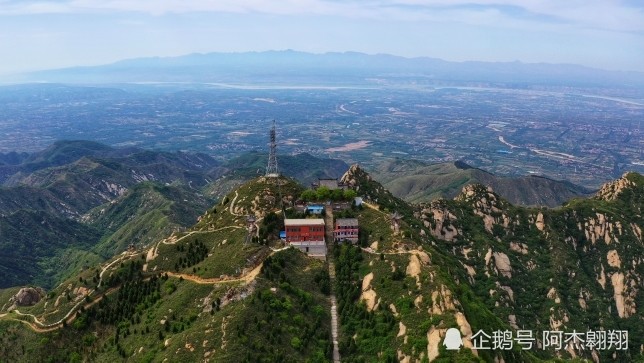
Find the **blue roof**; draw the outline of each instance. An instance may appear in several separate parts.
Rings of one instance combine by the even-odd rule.
[[[323,210],[324,208],[324,206],[316,205],[311,205],[307,206],[307,209],[312,210]]]
[[[286,238],[286,232],[284,231],[280,231],[279,233],[279,237],[282,238]]]

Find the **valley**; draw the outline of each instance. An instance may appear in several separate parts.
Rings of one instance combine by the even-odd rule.
[[[114,84],[92,87],[77,85],[21,85],[0,87],[0,131],[7,136],[0,141],[0,152],[33,152],[61,139],[88,139],[114,146],[147,148],[156,150],[206,152],[219,161],[225,161],[250,151],[264,151],[266,146],[265,134],[272,118],[278,120],[280,151],[286,154],[307,153],[317,157],[328,157],[371,167],[399,158],[412,158],[430,164],[460,160],[498,175],[512,177],[531,174],[566,180],[593,190],[630,170],[643,172],[642,101],[622,102],[612,97],[588,97],[585,89],[548,87],[544,89],[444,86],[430,83],[408,84],[395,77],[382,84],[372,84],[363,88],[302,89],[273,87],[229,88],[206,84]]]

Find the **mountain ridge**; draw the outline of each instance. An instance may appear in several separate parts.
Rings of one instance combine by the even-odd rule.
[[[394,161],[384,163],[375,168],[375,173],[386,188],[398,197],[414,203],[429,202],[440,197],[455,198],[464,185],[475,183],[479,183],[490,186],[501,195],[516,205],[557,207],[574,197],[588,197],[593,191],[566,181],[557,181],[544,176],[533,175],[514,177],[500,177],[482,169],[473,167],[461,161],[451,163],[429,164],[420,161],[398,159]]]
[[[34,281],[47,288],[86,265],[107,259],[134,246],[146,245],[176,231],[192,226],[216,199],[225,195],[236,185],[242,184],[257,173],[255,166],[258,161],[264,166],[263,155],[250,155],[233,166],[223,164],[207,154],[145,150],[137,148],[115,148],[95,142],[75,140],[57,142],[44,150],[25,156],[0,187],[0,253],[8,257],[3,266],[16,268],[17,273],[5,273],[0,281],[2,288]],[[285,156],[283,161],[284,171],[303,178],[309,183],[318,176],[338,175],[337,169],[344,169],[346,164],[329,159],[320,159],[306,156]],[[33,251],[15,248],[16,241],[32,247]],[[43,224],[34,223],[35,219],[52,222]],[[40,275],[52,275],[45,279],[38,279]],[[236,175],[231,170],[238,167]],[[22,214],[30,217],[18,218]]]
[[[644,176],[632,173],[604,187],[595,198],[575,199],[558,209],[516,207],[482,184],[466,185],[454,200],[443,199],[414,207],[394,196],[358,165],[352,165],[341,179],[367,203],[337,214],[356,217],[360,223],[360,245],[329,243],[329,257],[336,267],[332,276],[323,261],[312,259],[294,249],[282,249],[277,237],[284,208],[288,215],[304,188],[291,179],[257,177],[235,189],[206,211],[193,227],[172,234],[143,250],[125,253],[100,266],[92,266],[58,286],[36,305],[0,312],[0,343],[12,339],[26,346],[25,353],[0,347],[0,354],[18,362],[52,353],[37,341],[45,338],[60,348],[53,354],[58,360],[85,359],[108,361],[116,359],[241,361],[252,362],[267,356],[281,361],[329,361],[331,356],[330,299],[324,286],[328,283],[337,295],[339,330],[338,345],[343,361],[550,361],[554,359],[579,359],[635,361],[642,358],[638,348],[644,346],[638,281],[642,281],[641,213],[644,202]],[[592,330],[629,330],[630,351],[544,347],[540,331],[581,332]],[[478,330],[514,332],[533,328],[539,349],[525,350],[476,349],[471,338]],[[465,338],[464,348],[451,352],[441,344],[449,328],[457,328]],[[256,216],[256,229],[248,229],[248,214]],[[20,325],[10,319],[24,319]]]
[[[96,83],[158,82],[224,82],[243,83],[253,77],[255,83],[281,83],[286,79],[296,83],[345,84],[365,84],[365,78],[380,77],[392,79],[410,77],[426,81],[445,82],[485,82],[499,85],[504,84],[523,89],[527,84],[556,86],[571,85],[587,87],[614,85],[633,90],[644,86],[644,73],[609,71],[568,64],[527,63],[517,62],[481,62],[477,61],[453,62],[427,57],[409,58],[385,54],[367,54],[356,52],[333,52],[318,54],[287,50],[281,51],[191,54],[173,57],[154,57],[130,59],[100,66],[76,67],[36,72],[18,77],[24,82],[30,80],[57,82]],[[166,76],[161,78],[157,69],[163,69]]]

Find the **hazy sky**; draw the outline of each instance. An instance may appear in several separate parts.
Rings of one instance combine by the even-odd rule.
[[[172,56],[190,53],[275,50],[290,49],[320,53],[330,51],[356,51],[368,53],[386,53],[410,57],[425,56],[455,61],[469,60],[574,63],[607,69],[644,71],[644,0],[342,0],[4,0],[0,0],[0,73],[70,66],[103,64],[122,59],[146,56]]]

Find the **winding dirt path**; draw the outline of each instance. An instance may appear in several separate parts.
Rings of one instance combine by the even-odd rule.
[[[138,254],[139,253],[130,253],[124,252],[122,255],[115,260],[104,267],[99,275],[99,282],[96,287],[100,287],[102,283],[103,279],[103,274],[113,265],[123,260],[123,259],[131,257]],[[93,290],[89,292],[91,293],[95,290]]]
[[[238,197],[238,193],[239,192],[235,191],[235,196],[231,202],[229,208],[229,212],[231,215],[241,217],[239,216],[244,216],[244,214],[239,214],[234,212],[234,206],[236,201]]]
[[[242,229],[245,227],[236,226],[227,226],[212,230],[200,230],[188,232],[187,234],[173,241],[170,241],[166,238],[159,241],[152,247],[148,250],[146,258],[146,262],[154,260],[158,255],[158,248],[160,244],[173,245],[182,240],[194,234],[202,233],[201,234],[217,232],[226,229]]]
[[[418,254],[423,253],[428,254],[424,251],[418,250],[417,249],[405,251],[387,252],[379,252],[375,251],[369,247],[361,247],[362,251],[366,252],[370,254],[378,255],[382,254],[387,255],[394,255],[411,254],[420,255]]]
[[[7,314],[0,315],[0,318],[4,318],[7,320],[12,320],[21,322],[27,325],[36,332],[43,333],[54,331],[63,327],[63,321],[70,325],[76,318],[76,312],[78,307],[85,302],[84,298],[73,306],[65,316],[56,322],[48,324],[44,324],[37,319],[37,317],[32,314],[26,314],[22,313],[16,309],[12,311],[20,316],[24,316],[32,318],[35,322],[31,322],[24,320],[7,316]],[[119,289],[119,287],[115,287],[108,290],[90,302],[85,303],[82,307],[86,310],[99,302],[106,296],[111,294]]]
[[[382,214],[387,214],[384,211],[380,210],[378,206],[369,202],[363,201],[362,204],[363,204],[369,208],[374,210]]]
[[[84,297],[70,309],[64,317],[57,321],[49,324],[45,324],[38,319],[35,315],[22,313],[16,309],[11,312],[17,315],[31,318],[33,322],[13,317],[10,313],[6,313],[0,314],[0,319],[17,321],[27,325],[34,331],[38,333],[44,333],[54,331],[63,327],[63,321],[70,325],[76,318],[78,309],[84,303],[83,307],[86,310],[102,300],[106,296],[118,290],[121,286],[117,286],[110,289],[93,298],[91,302],[86,302]],[[199,284],[208,284],[234,282],[240,282],[249,283],[256,279],[260,272],[263,266],[263,261],[254,268],[246,273],[236,277],[216,278],[203,278],[195,275],[187,274],[181,274],[167,271],[168,276],[180,278]],[[100,287],[103,281],[103,275],[113,266],[126,259],[139,254],[139,252],[125,252],[117,258],[103,267],[99,275],[99,282],[96,287]],[[240,229],[245,227],[233,226],[226,226],[215,230],[201,231],[193,231],[173,242],[173,244],[195,233],[209,233],[231,228]],[[167,240],[161,240],[153,247],[148,252],[148,258],[151,252],[155,258],[158,247],[160,243],[166,243]],[[266,258],[289,247],[278,249],[271,249],[271,253]],[[91,296],[96,290],[92,288],[86,296]],[[163,270],[158,273],[164,273]],[[236,194],[233,204],[237,196]]]
[[[214,278],[204,278],[191,274],[176,273],[172,272],[167,272],[168,276],[178,278],[182,278],[189,281],[199,284],[210,284],[221,283],[238,282],[242,282],[249,283],[255,279],[261,271],[263,266],[263,262],[262,262],[250,271],[243,275],[234,277]],[[271,252],[270,256],[276,252]]]

